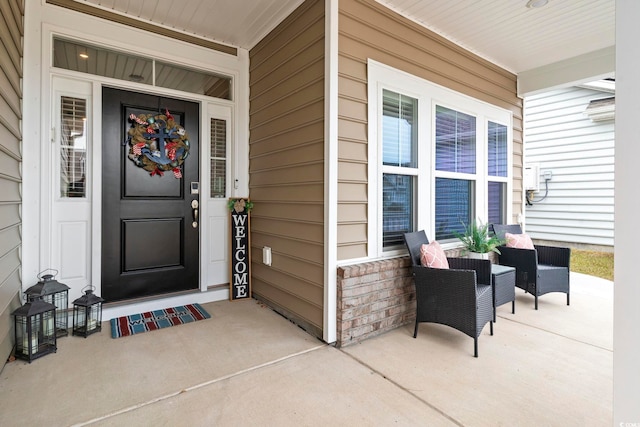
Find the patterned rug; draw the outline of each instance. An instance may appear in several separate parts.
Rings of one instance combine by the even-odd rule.
[[[111,319],[111,326],[112,338],[117,338],[155,330],[162,328],[168,327],[210,318],[209,313],[198,304],[192,304],[137,314]]]

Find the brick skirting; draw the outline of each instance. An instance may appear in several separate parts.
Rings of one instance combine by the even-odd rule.
[[[338,267],[337,274],[337,347],[345,346],[371,337],[414,321],[415,317],[415,292],[409,256],[346,266]]]
[[[337,339],[336,346],[340,347],[355,343],[415,321],[415,291],[410,259],[406,257],[396,258],[338,267],[337,272]],[[460,256],[461,249],[446,250],[447,257]],[[490,259],[495,263],[496,257],[492,252]]]

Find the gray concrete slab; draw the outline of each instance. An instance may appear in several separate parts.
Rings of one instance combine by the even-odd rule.
[[[19,360],[7,364],[0,374],[0,426],[132,425],[246,426],[385,425],[533,426],[550,425],[575,426],[612,424],[612,337],[613,283],[572,273],[572,304],[568,308],[562,294],[542,296],[538,312],[533,309],[533,297],[517,292],[516,313],[511,315],[510,304],[499,307],[494,337],[486,329],[479,341],[479,358],[473,358],[473,340],[455,329],[433,324],[421,324],[417,340],[412,337],[413,326],[405,326],[375,338],[340,349],[326,345],[256,301],[221,302],[204,305],[213,318],[207,320],[113,340],[106,322],[101,333],[88,338],[68,337],[59,340],[59,351],[28,364]]]
[[[101,426],[145,425],[234,426],[304,426],[353,425],[450,426],[455,425],[448,417],[421,402],[417,398],[338,350],[328,346],[316,349],[253,371],[226,378],[154,403],[101,420],[95,424]]]

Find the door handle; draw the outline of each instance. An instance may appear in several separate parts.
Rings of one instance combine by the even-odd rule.
[[[198,225],[198,210],[199,204],[198,200],[194,199],[191,203],[193,218],[192,227],[197,229]]]

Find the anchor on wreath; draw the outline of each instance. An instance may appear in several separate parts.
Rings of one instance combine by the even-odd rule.
[[[128,156],[136,165],[150,172],[151,176],[158,175],[162,176],[164,171],[171,170],[176,178],[182,178],[181,166],[188,155],[190,146],[186,132],[183,127],[177,124],[167,109],[165,115],[142,115],[136,116],[132,113],[129,117],[132,122],[132,126],[129,131],[128,141],[130,145]]]

